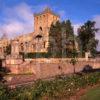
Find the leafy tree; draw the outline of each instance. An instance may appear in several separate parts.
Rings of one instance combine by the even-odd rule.
[[[61,24],[58,20],[56,23],[51,25],[49,35],[49,46],[48,51],[51,53],[52,57],[58,56],[56,55],[59,54],[59,51],[61,51]]]
[[[73,73],[75,74],[76,73],[75,66],[78,60],[77,59],[78,54],[76,49],[74,47],[72,54],[72,58],[70,62],[73,66]]]
[[[73,28],[71,24],[70,20],[66,20],[68,21],[63,21],[62,24],[62,26],[65,31],[65,32],[61,34],[65,37],[61,40],[65,40],[65,45],[64,43],[65,47],[66,48],[63,48],[65,52],[67,57],[71,57],[72,55],[72,51],[73,45],[72,47],[73,43],[74,39],[73,41],[74,38],[73,37],[74,35]]]
[[[92,56],[95,54],[97,45],[98,45],[98,41],[99,40],[95,39],[95,34],[98,30],[99,29],[95,28],[95,22],[93,21],[88,21],[78,29],[78,38],[79,38],[82,51],[81,50],[83,56],[85,53],[85,52],[89,52],[93,55]]]
[[[67,46],[68,44],[71,45],[68,43],[72,42],[71,38],[68,38],[73,36],[73,28],[71,24],[70,20],[68,20],[66,21],[60,22],[58,21],[54,24],[51,25],[49,35],[49,46],[48,50],[52,55],[54,57],[64,57],[65,56],[66,58],[66,54],[67,56],[69,52],[67,52],[68,50]]]
[[[76,36],[75,38],[74,33],[72,37],[71,36],[72,40],[72,44],[73,42],[72,47],[73,45],[72,52],[71,58],[72,56],[72,58],[70,62],[73,66],[73,73],[75,74],[76,73],[75,66],[77,62],[78,53],[76,47],[75,43],[76,41]]]

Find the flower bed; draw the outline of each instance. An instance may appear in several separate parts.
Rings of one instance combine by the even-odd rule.
[[[94,72],[96,73],[91,73],[79,75],[62,76],[57,76],[55,79],[51,80],[39,80],[35,82],[32,86],[23,87],[17,88],[13,90],[9,90],[4,88],[6,90],[2,92],[4,93],[2,93],[1,94],[2,90],[0,90],[0,100],[38,100],[38,99],[42,100],[46,100],[48,97],[48,100],[57,100],[63,98],[68,98],[74,94],[82,88],[84,88],[90,85],[92,86],[93,85],[100,83],[100,72]],[[5,97],[6,99],[3,98]]]

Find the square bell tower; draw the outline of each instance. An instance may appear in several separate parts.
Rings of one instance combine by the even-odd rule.
[[[45,45],[46,49],[47,49],[48,45],[48,41],[49,37],[48,38],[49,34],[49,31],[52,23],[54,23],[59,20],[60,20],[60,19],[59,15],[55,14],[51,9],[47,7],[48,8],[45,8],[43,12],[37,13],[34,14],[34,34],[35,36],[40,35],[41,35],[43,39],[45,42],[46,47]]]

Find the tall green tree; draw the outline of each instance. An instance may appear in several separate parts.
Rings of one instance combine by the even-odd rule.
[[[62,24],[62,45],[63,43],[62,47],[62,54],[64,58],[64,54],[66,57],[72,57],[72,53],[74,40],[75,35],[74,34],[73,27],[70,20],[65,20],[67,21],[63,21]],[[63,41],[64,41],[65,42],[63,42]],[[63,49],[63,47],[64,47],[64,48]]]
[[[95,24],[97,24],[93,21],[86,21],[88,22],[84,23],[85,24],[81,26],[78,30],[78,37],[80,41],[80,44],[82,55],[86,54],[84,53],[86,52],[90,52],[93,57],[96,51],[96,48],[98,44],[98,40],[96,39],[95,38],[95,34],[98,30],[99,29],[95,28]]]
[[[68,51],[66,47],[71,41],[72,43],[72,38],[70,37],[73,37],[73,28],[71,24],[70,20],[68,20],[66,21],[60,22],[58,21],[54,24],[51,25],[49,35],[50,39],[49,37],[49,46],[48,51],[52,53],[52,56],[56,57],[54,56],[58,57],[65,56],[69,53],[66,51]]]
[[[49,46],[48,50],[52,55],[52,57],[58,56],[56,55],[59,54],[59,51],[61,51],[61,24],[58,20],[56,23],[51,25],[49,33]]]

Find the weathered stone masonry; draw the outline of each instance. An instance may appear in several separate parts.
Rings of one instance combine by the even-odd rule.
[[[15,65],[6,64],[7,68],[9,68],[11,71],[11,73],[18,74],[33,73],[35,75],[36,79],[42,78],[46,78],[62,74],[66,74],[73,73],[73,66],[70,62],[70,59],[56,59],[50,58],[52,59],[47,59],[43,58],[45,59],[33,59],[30,61],[28,60],[22,63],[22,62],[19,64],[13,64]],[[77,72],[82,71],[82,68],[83,70],[84,66],[89,65],[93,67],[94,69],[96,68],[100,68],[100,61],[98,61],[94,59],[86,61],[84,60],[86,59],[82,59],[78,61],[76,65],[75,64],[76,70]]]

